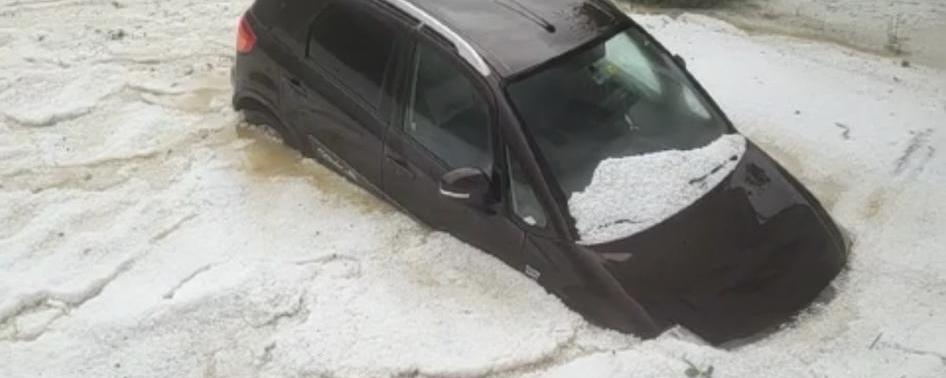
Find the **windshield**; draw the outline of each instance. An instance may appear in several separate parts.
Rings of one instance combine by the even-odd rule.
[[[640,31],[629,29],[602,43],[510,85],[509,95],[564,195],[569,198],[569,207],[582,241],[589,243],[605,242],[651,225],[680,210],[672,207],[685,206],[703,193],[687,195],[686,200],[662,204],[663,209],[639,220],[641,209],[617,208],[612,210],[631,214],[614,214],[603,219],[599,214],[584,216],[583,212],[599,212],[590,195],[603,187],[624,192],[608,194],[640,198],[652,197],[638,193],[625,193],[630,188],[659,194],[665,190],[680,191],[673,187],[683,179],[709,178],[699,182],[712,184],[714,180],[707,172],[699,172],[705,165],[680,167],[688,172],[653,172],[654,165],[675,170],[674,164],[683,163],[696,154],[708,155],[710,169],[717,168],[716,160],[729,161],[734,151],[739,158],[739,141],[728,140],[725,146],[716,146],[728,130],[727,125],[668,55]],[[673,182],[654,182],[654,175],[680,179]],[[613,176],[622,170],[632,172],[616,182]],[[640,188],[641,182],[671,186]],[[729,173],[720,167],[713,173]],[[604,206],[620,207],[612,203]],[[679,154],[670,152],[693,152]]]

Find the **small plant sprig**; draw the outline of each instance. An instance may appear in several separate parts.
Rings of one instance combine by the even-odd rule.
[[[689,378],[712,378],[714,371],[714,366],[710,365],[704,370],[698,367],[690,361],[685,357],[681,358],[689,367],[684,371],[685,375]]]

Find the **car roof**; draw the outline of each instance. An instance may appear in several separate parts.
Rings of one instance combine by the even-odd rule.
[[[426,12],[452,30],[471,45],[501,76],[508,77],[527,71],[583,45],[627,22],[625,14],[606,0],[409,0],[412,4]]]

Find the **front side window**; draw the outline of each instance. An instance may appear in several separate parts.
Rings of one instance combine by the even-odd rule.
[[[600,244],[624,238],[661,222],[702,197],[733,170],[745,149],[745,139],[736,134],[728,135],[729,126],[687,76],[673,63],[673,59],[645,34],[635,29],[628,29],[599,44],[592,46],[510,85],[506,91],[565,198],[580,241],[586,244]]]
[[[408,109],[405,115],[404,132],[442,161],[451,169],[473,167],[489,172],[492,162],[492,154],[490,146],[490,114],[488,105],[469,78],[463,74],[455,64],[430,48],[419,45],[417,51],[413,68],[413,76]]]
[[[395,30],[364,11],[349,4],[339,3],[330,6],[318,16],[311,27],[308,48],[308,58],[328,71],[339,82],[372,107],[377,108],[380,103],[385,72],[394,50]]]

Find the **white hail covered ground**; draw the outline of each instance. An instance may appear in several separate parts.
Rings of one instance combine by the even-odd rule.
[[[748,35],[724,23],[699,16],[637,18],[674,50],[689,58],[690,67],[733,118],[738,127],[797,174],[857,238],[849,270],[837,281],[834,300],[811,309],[782,331],[731,351],[711,348],[675,332],[647,342],[588,325],[540,287],[499,262],[444,235],[431,232],[335,176],[251,130],[238,128],[239,117],[230,110],[228,77],[236,20],[249,1],[154,1],[0,0],[0,377],[201,377],[544,376],[683,377],[696,374],[717,377],[946,377],[946,209],[946,74],[804,40]]]

